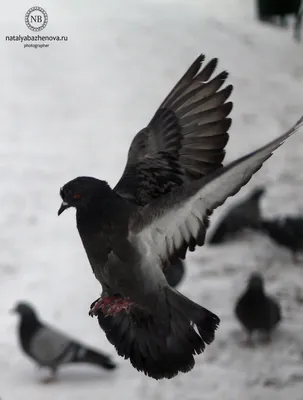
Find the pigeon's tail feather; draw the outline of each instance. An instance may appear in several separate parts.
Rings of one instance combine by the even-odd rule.
[[[129,360],[134,367],[146,375],[155,379],[172,378],[180,372],[189,372],[195,365],[194,355],[203,353],[206,344],[212,343],[214,336],[214,332],[219,323],[219,318],[209,311],[192,302],[169,287],[167,293],[167,300],[169,308],[169,324],[153,315],[136,309],[131,310],[129,314],[124,311],[116,315],[106,316],[100,311],[98,315],[99,325],[104,331],[108,339],[116,348],[119,355]]]
[[[184,319],[188,320],[196,326],[201,337],[206,344],[211,344],[215,337],[215,331],[219,325],[220,321],[219,317],[203,307],[195,303],[183,295],[179,292],[171,288],[167,291],[168,302],[175,311]]]
[[[279,244],[286,244],[284,245],[292,244],[293,240],[294,239],[292,235],[289,235],[289,231],[286,230],[284,224],[283,226],[283,221],[275,220],[262,220],[262,225],[261,223],[262,231],[266,234],[273,240]]]
[[[247,222],[248,226],[257,230],[261,230],[262,228],[262,214],[260,206],[260,201],[266,192],[264,187],[259,187],[253,191],[248,201],[248,206],[246,214]]]
[[[222,221],[211,235],[208,241],[208,243],[213,245],[222,243],[226,237],[227,231],[224,221]]]
[[[110,357],[103,354],[94,350],[79,346],[78,350],[75,354],[75,356],[72,362],[77,363],[87,363],[95,365],[101,367],[105,369],[111,370],[116,368],[116,364],[112,361]]]
[[[253,191],[248,199],[244,202],[243,206],[239,208],[239,225],[243,224],[243,229],[245,227],[259,231],[262,230],[262,214],[260,205],[260,201],[262,197],[263,197],[265,193],[265,189],[263,187],[259,187]]]
[[[275,227],[279,227],[279,225],[277,221],[272,221],[263,219],[261,223],[262,230],[266,233],[270,234],[274,229]]]
[[[262,225],[262,215],[260,207],[260,201],[265,193],[265,187],[259,187],[255,189],[245,201],[235,206],[221,221],[212,233],[208,239],[208,243],[213,245],[222,243],[231,235],[246,228],[253,229],[258,231],[263,230]]]

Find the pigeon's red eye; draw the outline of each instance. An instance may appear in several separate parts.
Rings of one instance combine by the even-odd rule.
[[[75,199],[80,199],[81,197],[81,195],[80,194],[76,194],[72,197]]]

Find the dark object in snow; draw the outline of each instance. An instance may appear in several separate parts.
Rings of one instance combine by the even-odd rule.
[[[112,370],[116,367],[111,358],[80,343],[75,340],[40,321],[34,309],[28,303],[22,302],[18,302],[12,312],[19,313],[20,319],[18,329],[19,342],[25,354],[35,361],[36,364],[42,367],[47,367],[52,371],[48,381],[53,380],[59,367],[65,364],[74,363],[89,363],[108,370]]]
[[[265,189],[260,187],[252,191],[245,199],[231,207],[227,213],[219,223],[210,237],[208,241],[209,244],[218,244],[223,242],[231,237],[235,233],[247,228],[260,230],[262,218],[260,208],[260,200],[264,193],[265,193]]]
[[[294,24],[294,38],[299,41],[301,38],[302,9],[302,0],[256,0],[256,3],[258,19],[263,22],[275,23],[283,27],[287,27],[287,17],[293,16],[295,21]]]
[[[259,273],[252,273],[248,281],[247,287],[243,294],[237,299],[235,310],[235,315],[246,331],[248,336],[248,342],[251,344],[252,334],[255,330],[266,334],[267,341],[271,341],[271,334],[274,329],[281,320],[281,311],[278,302],[266,294],[264,286],[264,281],[262,277]]]
[[[226,101],[232,90],[231,85],[220,90],[228,74],[223,72],[212,78],[217,64],[217,58],[203,66],[204,55],[197,58],[161,105],[148,125],[135,136],[131,144],[124,173],[115,188],[111,189],[107,182],[90,177],[79,177],[65,184],[60,191],[62,202],[58,215],[71,206],[76,208],[77,227],[94,274],[102,286],[102,296],[91,305],[90,315],[97,315],[99,323],[109,340],[116,348],[119,355],[129,360],[136,369],[155,379],[172,378],[180,372],[189,372],[195,365],[194,356],[204,351],[206,345],[213,341],[220,320],[216,315],[192,301],[168,285],[162,269],[185,257],[187,250],[194,251],[196,246],[203,246],[210,213],[229,197],[237,193],[278,147],[302,125],[303,118],[285,134],[256,151],[239,159],[223,168],[222,163],[231,120],[227,117],[233,105]]]
[[[183,261],[182,260],[178,260],[177,262],[172,265],[169,265],[163,269],[163,271],[169,285],[174,288],[179,285],[183,278],[185,273],[185,265]]]
[[[295,263],[298,262],[297,254],[299,251],[303,251],[303,217],[297,216],[295,217],[286,217],[269,220],[264,220],[262,223],[262,228],[265,233],[276,243],[288,248],[292,253],[293,260]]]

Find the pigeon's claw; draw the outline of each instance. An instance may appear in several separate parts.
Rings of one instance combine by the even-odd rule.
[[[128,313],[129,312],[131,307],[134,303],[128,298],[123,298],[116,296],[112,296],[108,297],[101,297],[94,302],[92,304],[89,313],[90,316],[94,316],[99,314],[97,313],[100,311],[105,315],[114,315],[121,312],[123,310],[124,310]]]
[[[104,307],[108,306],[112,303],[110,301],[110,297],[100,297],[92,303],[90,308],[89,315],[93,317],[94,316],[98,315],[98,311],[101,310],[103,311]]]
[[[251,333],[248,333],[245,339],[244,341],[243,339],[242,346],[248,348],[253,348],[254,346],[254,342],[253,342]]]

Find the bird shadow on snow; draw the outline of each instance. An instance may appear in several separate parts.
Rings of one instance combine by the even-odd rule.
[[[256,335],[253,339],[253,346],[244,346],[245,334],[240,328],[232,328],[227,335],[224,340],[219,343],[221,357],[220,362],[221,366],[228,366],[228,368],[240,371],[246,376],[245,381],[247,386],[252,386],[271,387],[277,389],[292,385],[296,383],[302,383],[303,379],[302,354],[303,344],[299,337],[293,334],[288,327],[284,326],[273,332],[271,342],[267,343],[262,340],[262,336]],[[281,366],[281,357],[286,359],[286,366]],[[230,352],[222,352],[224,347],[228,347]]]
[[[281,346],[296,346],[301,347],[303,352],[303,342],[299,341],[297,336],[293,335],[293,333],[284,327],[281,327],[276,330],[272,332],[272,338],[270,342],[266,342],[266,337],[260,332],[255,333],[253,336],[253,346],[246,346],[245,336],[245,332],[240,328],[236,328],[232,329],[229,333],[229,337],[234,345],[241,349],[248,350],[257,350],[266,348],[273,351],[277,348]]]
[[[25,370],[21,374],[20,381],[22,378],[23,384],[34,385],[40,384],[45,386],[62,385],[70,386],[71,382],[74,385],[80,384],[82,388],[85,384],[89,385],[94,382],[104,382],[109,383],[114,382],[116,376],[114,376],[112,372],[102,371],[96,370],[92,367],[88,366],[79,366],[81,365],[70,366],[68,365],[61,369],[60,370],[55,380],[47,383],[43,382],[43,378],[49,377],[49,373],[46,372],[46,370],[37,368],[31,371]]]

